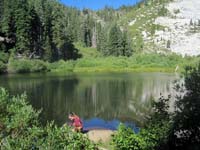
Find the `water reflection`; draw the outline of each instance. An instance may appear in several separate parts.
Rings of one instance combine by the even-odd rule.
[[[94,129],[105,129],[116,130],[120,124],[120,121],[115,119],[110,121],[106,121],[102,119],[98,118],[94,118],[87,120],[83,120],[84,130],[86,131]],[[135,133],[138,133],[139,131],[139,129],[134,123],[130,122],[132,123],[128,122],[124,122],[124,124],[128,127],[133,129]]]
[[[160,97],[160,93],[167,95],[172,92],[173,81],[176,77],[172,74],[160,73],[122,73],[118,74],[104,73],[102,74],[87,74],[65,75],[41,74],[0,76],[0,86],[7,87],[12,94],[27,92],[31,104],[38,109],[42,108],[43,110],[42,117],[43,121],[50,120],[55,120],[56,123],[63,124],[67,119],[67,114],[71,111],[75,112],[80,115],[80,117],[86,120],[96,117],[106,120],[110,120],[117,119],[124,122],[130,122],[134,121],[138,124],[142,123],[144,119],[148,114],[151,108],[151,99]]]

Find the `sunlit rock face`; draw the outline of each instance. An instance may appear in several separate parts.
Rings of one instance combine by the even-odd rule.
[[[166,27],[165,30],[160,31],[156,31],[154,39],[154,43],[161,47],[166,48],[172,51],[173,52],[183,55],[196,56],[200,54],[200,1],[198,0],[175,0],[175,2],[170,3],[165,7],[169,10],[170,14],[167,15],[169,16],[163,17],[159,17],[155,20],[155,24],[158,24],[163,26]],[[171,44],[166,45],[169,40]]]

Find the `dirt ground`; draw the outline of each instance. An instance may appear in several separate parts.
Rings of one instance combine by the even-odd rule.
[[[87,133],[88,137],[91,141],[98,142],[106,143],[110,141],[112,136],[114,133],[115,132],[111,130],[101,129],[93,129],[95,130],[91,130]]]

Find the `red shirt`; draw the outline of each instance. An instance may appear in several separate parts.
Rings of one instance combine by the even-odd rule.
[[[82,123],[81,119],[77,116],[75,116],[73,120],[73,126],[76,127],[82,127]]]

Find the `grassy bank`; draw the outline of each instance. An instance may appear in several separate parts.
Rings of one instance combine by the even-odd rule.
[[[109,57],[85,58],[79,59],[75,61],[61,61],[50,64],[49,64],[48,68],[53,72],[64,72],[68,71],[75,72],[174,72],[177,66],[178,66],[178,71],[181,72],[184,68],[187,65],[191,65],[195,64],[199,61],[199,57],[189,57],[183,58],[180,56],[174,55],[164,56],[166,55],[150,54],[146,55],[142,54],[137,54],[133,56],[128,58],[129,57]]]
[[[76,60],[64,61],[62,60],[52,63],[45,62],[41,60],[17,59],[19,60],[9,59],[8,64],[0,63],[0,72],[17,73],[24,73],[41,72],[45,72],[49,71],[54,72],[63,72],[61,73],[70,72],[173,72],[177,69],[178,73],[185,69],[183,68],[188,65],[192,66],[198,63],[200,59],[199,57],[187,57],[183,58],[177,55],[167,55],[167,56],[159,54],[136,54],[131,57],[97,57],[95,58],[91,57],[87,57]]]
[[[47,64],[47,63],[41,60],[36,60],[22,59],[18,60],[10,59],[7,65],[7,72],[10,73],[27,73],[40,72],[44,72],[48,71]]]

